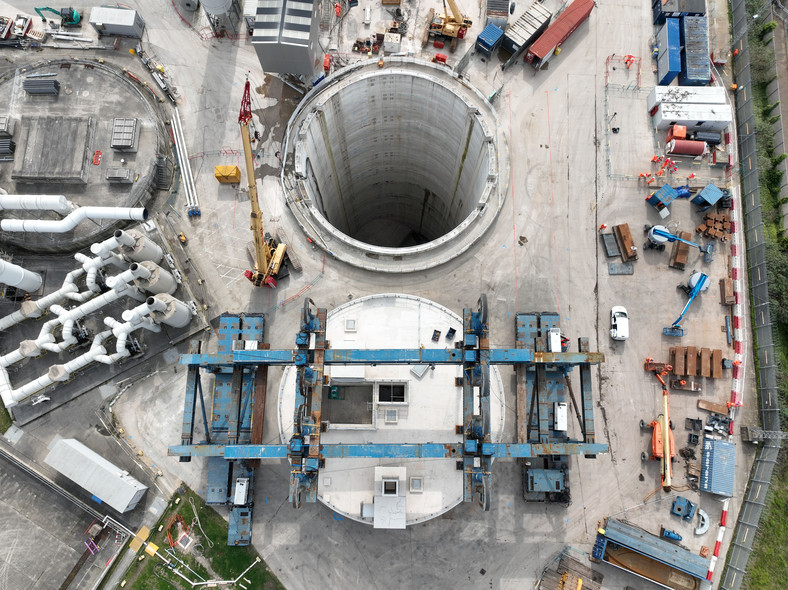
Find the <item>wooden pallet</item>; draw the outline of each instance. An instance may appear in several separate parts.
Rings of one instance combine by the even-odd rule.
[[[623,260],[625,262],[632,260],[637,260],[638,256],[638,250],[634,243],[628,224],[624,223],[613,227],[613,231]]]
[[[690,245],[676,240],[673,244],[670,257],[669,266],[680,270],[684,270],[689,254]],[[678,237],[685,240],[691,240],[692,236],[689,232],[679,232]]]
[[[710,400],[697,399],[697,407],[702,410],[718,413],[727,416],[729,412],[729,410],[726,404],[721,404],[709,401]]]
[[[720,294],[720,303],[723,305],[733,305],[735,302],[735,298],[733,288],[733,282],[731,278],[724,278],[719,280]]]

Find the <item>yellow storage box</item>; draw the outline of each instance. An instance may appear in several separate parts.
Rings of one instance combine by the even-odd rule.
[[[238,166],[232,166],[222,165],[215,167],[215,176],[218,181],[223,184],[239,184],[241,179],[241,174]]]

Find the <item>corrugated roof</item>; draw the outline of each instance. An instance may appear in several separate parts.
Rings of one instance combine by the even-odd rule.
[[[687,16],[682,18],[682,42],[684,49],[682,56],[682,76],[692,83],[707,83],[711,78],[711,73],[709,53],[709,34],[706,16]]]
[[[564,41],[574,30],[581,23],[589,16],[594,7],[594,0],[574,0],[550,25],[547,29],[534,43],[529,50],[529,54],[532,54],[539,59],[543,59],[548,54],[553,51],[555,47]]]
[[[47,464],[119,512],[124,512],[139,499],[147,488],[125,471],[102,457],[75,439],[61,439],[55,443],[45,460]]]
[[[727,441],[704,438],[700,484],[701,491],[707,492],[726,497],[732,497],[734,491],[735,445]]]
[[[261,0],[257,7],[253,38],[254,43],[278,43],[308,46],[312,22],[313,2],[309,0]]]
[[[134,25],[136,15],[136,11],[130,9],[126,9],[106,7],[95,7],[91,9],[89,23],[96,23],[118,25],[125,25],[129,26]]]
[[[513,41],[516,45],[521,46],[530,42],[537,33],[552,16],[551,12],[538,2],[534,2],[522,16],[505,30],[505,36]]]

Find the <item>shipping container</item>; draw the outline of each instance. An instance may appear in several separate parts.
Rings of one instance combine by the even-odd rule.
[[[679,85],[703,86],[709,83],[711,79],[711,75],[708,22],[705,16],[682,17],[681,36],[681,43],[683,48],[682,57],[682,70],[679,76]]]
[[[52,447],[44,462],[69,479],[93,495],[93,499],[107,504],[120,513],[124,513],[133,509],[145,494],[147,487],[131,476],[128,472],[113,464],[75,439],[60,439]]]
[[[502,49],[511,54],[511,58],[504,64],[504,68],[517,59],[548,27],[552,14],[540,3],[534,2],[518,20],[507,28],[502,41]]]
[[[526,62],[531,63],[537,68],[543,67],[552,56],[559,53],[561,44],[588,18],[595,5],[594,0],[574,0],[550,25],[545,31],[531,46],[526,54]]]
[[[721,138],[721,133],[718,131],[699,131],[694,134],[693,138],[698,141],[703,141],[711,145],[718,145],[722,143]]]
[[[701,16],[706,14],[705,0],[653,0],[652,4],[653,14],[653,22],[655,25],[664,23],[667,18],[678,18],[682,16]]]
[[[658,85],[669,85],[681,71],[681,53],[680,30],[680,19],[670,18],[665,23],[657,35],[657,42],[659,50],[657,63]]]
[[[488,24],[485,28],[479,35],[476,42],[476,50],[489,58],[498,47],[502,41],[504,33],[499,27],[493,24]]]
[[[698,104],[727,104],[727,94],[726,89],[722,86],[689,87],[673,86],[654,86],[647,97],[647,109],[650,111],[655,107],[663,103]]]
[[[89,22],[98,32],[100,36],[106,35],[136,38],[141,38],[145,27],[145,24],[142,18],[136,11],[129,9],[102,7],[94,7],[91,11]]]
[[[665,153],[669,155],[701,156],[708,153],[708,147],[705,142],[689,140],[673,139],[666,144]]]
[[[485,25],[494,24],[502,30],[504,30],[508,23],[510,0],[488,0],[486,8],[486,20]]]
[[[727,441],[704,438],[701,465],[700,490],[724,497],[732,497],[734,492],[735,450],[735,444]]]
[[[662,103],[657,108],[652,120],[653,124],[658,130],[665,131],[672,125],[677,124],[686,126],[688,131],[693,133],[699,131],[722,131],[730,125],[733,119],[733,113],[730,105],[712,104],[694,104]]]

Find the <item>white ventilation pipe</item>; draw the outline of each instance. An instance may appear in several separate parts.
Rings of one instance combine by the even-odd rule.
[[[43,280],[39,274],[30,271],[7,261],[0,259],[0,282],[13,287],[29,292],[35,292],[41,287]]]
[[[70,214],[76,207],[62,195],[0,195],[0,210],[51,210],[64,215]]]
[[[27,318],[39,318],[53,303],[58,303],[66,298],[82,302],[93,294],[89,292],[83,293],[79,293],[75,281],[86,272],[82,269],[77,269],[67,274],[63,284],[60,289],[46,296],[34,301],[24,301],[19,310],[0,319],[0,331],[6,330]]]
[[[127,220],[146,221],[149,212],[144,208],[94,207],[80,207],[61,220],[33,220],[5,219],[0,222],[0,230],[12,232],[53,233],[62,233],[72,230],[77,224],[86,219],[97,220]]]
[[[100,293],[101,289],[96,280],[100,269],[109,264],[112,264],[117,267],[122,269],[126,268],[124,260],[117,254],[108,250],[93,259],[81,253],[75,253],[75,259],[82,264],[82,268],[87,272],[86,280],[86,284],[89,290],[94,293]]]
[[[102,344],[102,342],[111,336],[111,331],[107,330],[96,335],[93,340],[91,347],[87,352],[63,365],[53,365],[46,374],[33,383],[39,384],[49,382],[44,387],[55,382],[60,382],[68,380],[73,373],[96,361],[99,356],[106,354],[106,350]],[[40,387],[34,391],[29,391],[32,382],[14,391],[12,398],[17,402],[42,388]]]

